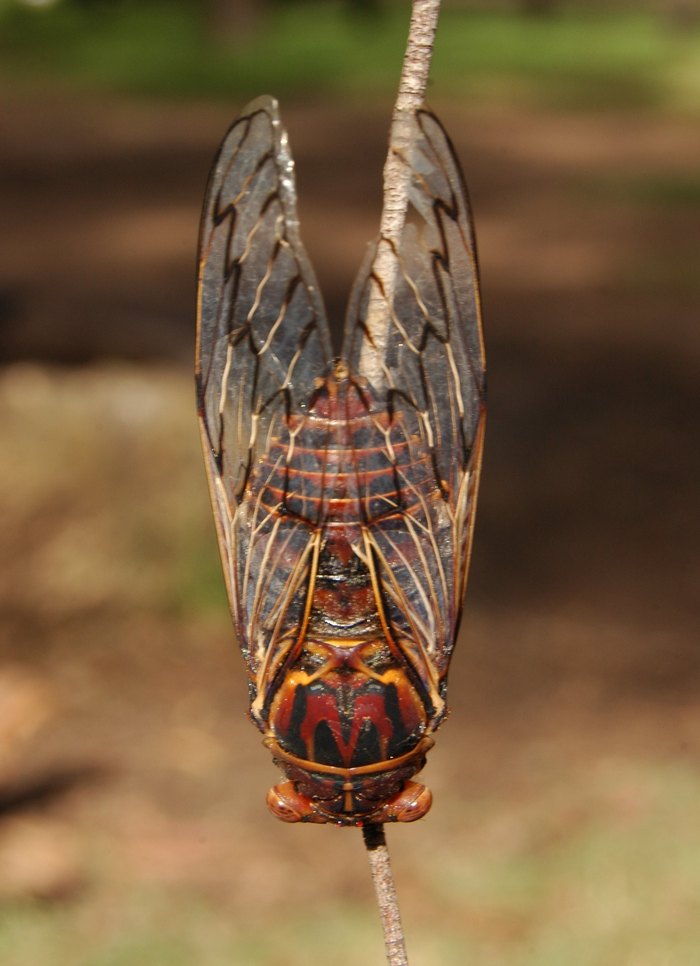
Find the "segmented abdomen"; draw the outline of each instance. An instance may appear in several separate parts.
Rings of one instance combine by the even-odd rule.
[[[428,497],[439,492],[428,452],[406,433],[401,414],[373,413],[367,395],[355,381],[329,376],[313,396],[306,413],[290,416],[283,434],[271,441],[265,459],[258,468],[256,494],[266,510],[302,519],[312,526],[344,527],[361,526],[398,512],[411,513],[418,505],[420,496]]]

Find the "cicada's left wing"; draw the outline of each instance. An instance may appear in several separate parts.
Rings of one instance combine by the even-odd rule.
[[[262,98],[252,102],[227,133],[214,164],[206,196],[200,232],[196,372],[200,424],[225,578],[238,638],[254,680],[266,658],[265,651],[291,607],[298,606],[313,542],[309,530],[290,521],[281,521],[272,508],[256,505],[248,486],[257,469],[264,465],[271,446],[288,432],[289,420],[302,411],[316,379],[326,370],[331,356],[329,334],[318,286],[299,237],[292,160],[274,99]]]
[[[399,512],[388,514],[369,525],[369,539],[391,629],[417,668],[433,668],[431,691],[442,690],[465,592],[481,456],[485,408],[485,363],[482,336],[476,247],[468,196],[452,145],[436,117],[421,109],[404,124],[401,142],[392,146],[408,190],[408,217],[399,244],[381,237],[356,282],[347,320],[345,351],[351,370],[366,378],[378,412],[390,413],[386,455],[395,468]],[[427,482],[420,467],[430,466]]]

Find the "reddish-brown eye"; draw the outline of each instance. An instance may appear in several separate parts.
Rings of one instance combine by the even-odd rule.
[[[420,819],[430,810],[432,803],[432,794],[429,788],[419,783],[408,781],[400,792],[384,805],[379,816],[380,821],[389,822],[411,822]]]
[[[268,791],[266,798],[266,803],[273,815],[282,821],[289,823],[295,823],[304,820],[304,807],[301,799],[291,782],[287,782],[280,785],[275,786]]]

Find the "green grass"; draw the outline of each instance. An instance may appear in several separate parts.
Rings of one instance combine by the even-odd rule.
[[[700,832],[688,823],[700,785],[696,771],[679,762],[653,770],[622,761],[601,779],[606,791],[602,800],[581,786],[578,802],[575,794],[548,800],[548,815],[529,816],[531,838],[525,835],[518,851],[507,851],[484,863],[446,860],[440,880],[446,902],[458,895],[465,904],[499,911],[503,921],[519,922],[527,943],[506,962],[534,966],[565,963],[575,966],[593,966],[600,963],[633,963],[639,966],[667,963],[691,965],[700,943]],[[472,961],[490,963],[489,957]]]
[[[80,85],[145,94],[241,98],[265,91],[310,96],[332,93],[349,95],[391,94],[396,85],[407,27],[405,4],[390,4],[378,19],[350,17],[345,6],[324,0],[277,4],[258,34],[240,45],[226,47],[208,36],[197,5],[185,0],[145,3],[130,2],[77,6],[66,0],[46,9],[28,9],[11,0],[0,0],[0,48],[5,72],[17,77],[56,76]],[[564,13],[552,19],[458,10],[448,7],[443,12],[436,48],[432,83],[439,94],[484,99],[499,97],[565,107],[676,107],[689,110],[700,101],[700,35],[672,35],[660,19],[646,13]]]
[[[283,909],[272,929],[268,923],[244,921],[226,916],[222,908],[192,897],[167,895],[152,889],[138,889],[118,906],[118,916],[98,922],[76,915],[71,907],[5,906],[0,912],[0,954],[4,966],[126,966],[273,966],[301,966],[325,962],[328,949],[333,949],[332,961],[340,966],[354,966],[358,962],[378,961],[382,937],[371,908],[360,910],[353,905],[329,906],[291,916]]]

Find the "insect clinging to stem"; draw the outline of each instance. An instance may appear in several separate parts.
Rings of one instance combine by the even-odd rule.
[[[366,258],[351,292],[341,353],[335,358],[320,291],[299,236],[292,158],[274,99],[262,98],[251,103],[225,136],[209,180],[200,233],[196,380],[201,432],[226,584],[236,633],[248,671],[250,715],[287,779],[268,792],[268,806],[280,819],[352,826],[419,819],[431,807],[431,791],[414,780],[446,712],[447,675],[466,587],[484,434],[485,370],[475,237],[467,193],[453,147],[437,118],[423,107],[411,112],[392,151],[405,182],[409,211],[399,239],[381,234]]]

